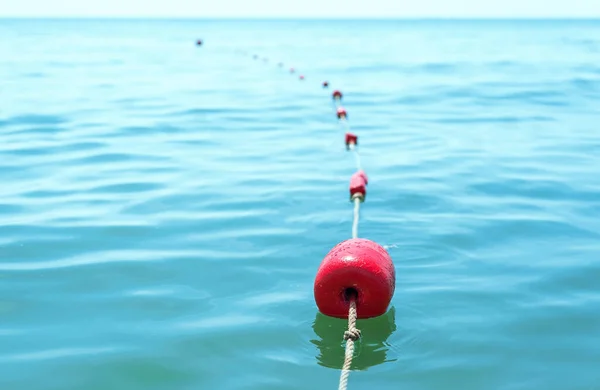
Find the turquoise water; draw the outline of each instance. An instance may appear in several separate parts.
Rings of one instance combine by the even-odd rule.
[[[323,79],[342,90],[352,128],[358,133],[363,165],[370,178],[368,198],[362,209],[359,235],[387,246],[397,268],[396,293],[386,316],[357,323],[364,336],[358,347],[348,389],[600,390],[600,216],[600,21],[414,21],[410,22],[306,21],[117,21],[1,20],[0,31],[0,388],[4,389],[336,389],[342,364],[345,321],[319,316],[312,295],[313,279],[323,255],[351,234],[352,210],[346,187],[354,168],[353,156],[344,150],[343,133],[333,114],[329,91],[319,87]],[[299,70],[290,76],[288,65]]]

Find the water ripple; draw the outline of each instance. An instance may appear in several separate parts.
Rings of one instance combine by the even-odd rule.
[[[384,244],[396,264],[396,291],[386,315],[358,322],[364,336],[358,344],[349,386],[354,389],[433,389],[451,386],[463,389],[590,389],[598,386],[600,295],[597,290],[600,197],[599,68],[597,55],[600,32],[596,21],[179,21],[5,20],[0,25],[0,74],[4,101],[0,108],[0,314],[0,387],[8,389],[226,389],[336,388],[344,355],[343,333],[348,323],[319,314],[312,295],[315,271],[334,244],[350,237],[353,214],[347,185],[356,163],[343,144],[345,128],[337,124],[330,95],[333,88],[342,89],[352,131],[358,134],[362,163],[370,178],[368,199],[361,208],[359,235]],[[240,48],[270,61],[255,61]],[[201,48],[194,44],[199,33],[206,42]],[[326,78],[332,89],[320,87]]]

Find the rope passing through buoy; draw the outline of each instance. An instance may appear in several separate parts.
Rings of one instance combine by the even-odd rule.
[[[358,237],[358,226],[361,203],[365,202],[368,182],[368,177],[362,168],[358,151],[358,136],[350,131],[347,110],[340,105],[343,96],[341,91],[335,89],[332,94],[338,120],[345,130],[345,141],[346,149],[355,155],[356,171],[350,178],[349,197],[354,206],[352,229],[352,238],[340,242],[329,251],[320,264],[314,282],[314,299],[320,312],[331,317],[348,319],[348,330],[344,332],[345,348],[345,356],[340,377],[339,390],[346,390],[353,357],[355,344],[362,335],[356,325],[357,319],[364,319],[381,316],[387,311],[395,290],[395,268],[389,253],[380,245],[370,240]],[[330,83],[324,80],[321,87],[328,88]],[[289,67],[289,73],[295,73],[295,68]],[[299,79],[304,81],[304,75],[300,74]],[[278,66],[282,67],[283,63],[279,61]],[[259,57],[254,55],[254,60]]]

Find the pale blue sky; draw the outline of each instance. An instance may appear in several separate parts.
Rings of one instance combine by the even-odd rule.
[[[276,0],[0,0],[0,16],[83,16],[198,17],[347,17],[566,17],[600,17],[600,0],[415,0],[411,1],[393,0],[300,0],[296,1]]]

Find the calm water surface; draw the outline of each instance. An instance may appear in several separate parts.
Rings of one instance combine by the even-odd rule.
[[[124,21],[0,20],[0,388],[8,390],[109,389],[336,389],[342,362],[344,321],[318,315],[312,294],[313,279],[322,257],[336,244],[350,236],[352,209],[346,187],[354,166],[353,157],[344,150],[343,131],[334,120],[329,92],[319,86],[324,79],[342,90],[353,129],[359,134],[364,167],[370,176],[369,197],[363,208],[359,234],[388,247],[397,267],[397,289],[387,315],[358,323],[365,336],[359,345],[348,389],[600,390],[600,109],[600,21],[449,22],[257,21]],[[206,40],[202,48],[193,45],[198,36]],[[286,69],[291,65],[299,70],[293,77]]]

